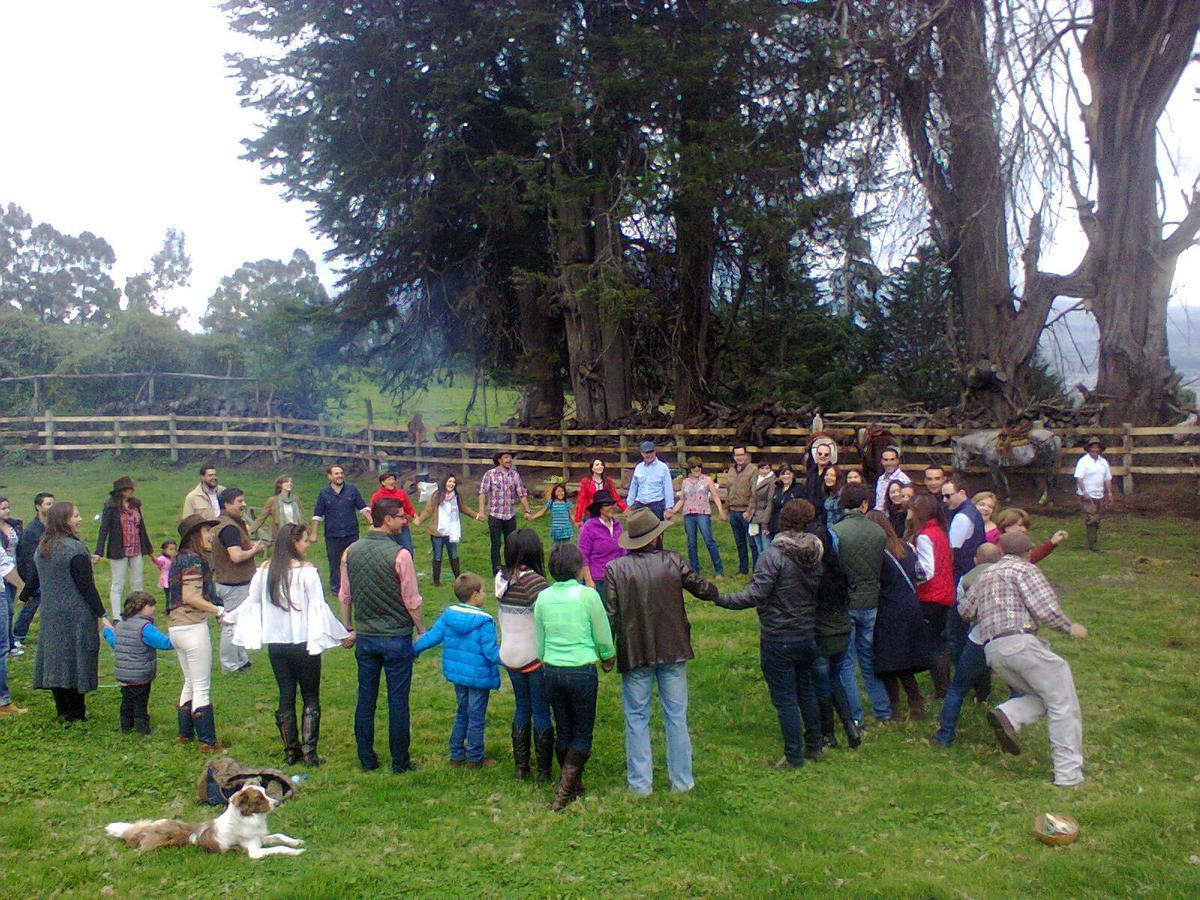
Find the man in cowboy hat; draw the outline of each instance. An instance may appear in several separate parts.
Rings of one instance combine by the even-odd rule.
[[[520,476],[513,466],[513,453],[508,450],[500,450],[493,457],[494,467],[485,473],[479,485],[479,509],[477,520],[482,521],[487,517],[491,547],[491,562],[494,575],[501,567],[501,545],[508,535],[516,530],[515,506],[518,499],[527,517],[530,513],[526,489]]]
[[[1111,470],[1108,462],[1101,454],[1106,447],[1098,436],[1089,436],[1084,443],[1086,453],[1078,461],[1074,471],[1074,477],[1082,511],[1084,515],[1088,550],[1099,553],[1098,536],[1104,503],[1113,499]]]
[[[629,553],[608,563],[605,570],[603,600],[617,648],[617,666],[622,678],[622,697],[626,728],[627,781],[630,792],[649,795],[652,787],[652,758],[649,729],[650,708],[653,686],[657,681],[664,717],[667,745],[667,767],[673,791],[687,791],[693,787],[691,743],[687,727],[686,661],[693,658],[689,622],[684,605],[683,590],[712,603],[720,596],[717,587],[694,572],[679,553],[662,549],[660,537],[672,523],[659,520],[650,509],[631,509],[626,520],[626,529],[617,543]]]

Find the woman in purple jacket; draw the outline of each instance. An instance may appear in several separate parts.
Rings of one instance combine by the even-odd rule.
[[[587,513],[593,517],[584,522],[580,529],[578,546],[584,558],[591,581],[599,594],[603,595],[603,587],[605,567],[612,560],[625,555],[626,551],[617,544],[622,532],[620,522],[615,518],[618,508],[616,500],[608,490],[597,491]]]

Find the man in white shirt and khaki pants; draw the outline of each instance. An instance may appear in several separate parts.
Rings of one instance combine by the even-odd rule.
[[[1099,553],[1098,536],[1101,518],[1105,503],[1113,499],[1111,470],[1106,459],[1100,455],[1105,447],[1098,436],[1089,436],[1085,442],[1086,454],[1079,459],[1074,471],[1074,475],[1081,508],[1084,513],[1088,550]]]

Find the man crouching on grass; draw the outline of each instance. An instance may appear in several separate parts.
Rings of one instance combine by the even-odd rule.
[[[999,541],[1004,557],[985,571],[964,598],[959,610],[964,620],[977,622],[988,666],[1020,693],[989,712],[988,717],[1002,750],[1016,755],[1021,751],[1014,735],[1023,727],[1037,722],[1043,715],[1047,715],[1056,786],[1074,786],[1083,782],[1082,719],[1070,666],[1035,635],[1040,626],[1048,626],[1080,639],[1088,636],[1085,626],[1070,621],[1061,609],[1055,590],[1043,574],[1029,560],[1032,544],[1026,534],[1007,533]]]

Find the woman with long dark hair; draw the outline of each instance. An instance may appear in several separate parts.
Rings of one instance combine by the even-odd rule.
[[[214,615],[221,619],[223,611],[216,603],[216,590],[208,560],[211,544],[211,531],[219,522],[194,513],[179,522],[179,550],[172,562],[168,577],[167,600],[169,636],[176,652],[184,678],[178,706],[178,742],[185,745],[198,737],[200,752],[224,752],[217,740],[211,697],[212,649],[207,617]]]
[[[252,651],[265,645],[280,695],[275,720],[284,746],[284,764],[292,765],[303,759],[304,765],[317,766],[323,762],[317,753],[320,725],[320,703],[321,653],[333,647],[341,646],[351,635],[328,607],[317,568],[304,558],[312,541],[306,527],[299,524],[285,524],[279,530],[272,559],[258,568],[252,579],[246,601],[225,616],[225,623],[234,625],[233,643]],[[302,697],[303,709],[301,723],[297,728],[296,705],[297,686]]]
[[[33,577],[24,586],[21,598],[26,599],[36,591],[41,590],[41,628],[34,669],[33,688],[50,690],[54,697],[58,716],[68,722],[81,721],[86,717],[85,694],[98,688],[98,662],[100,639],[97,620],[105,627],[111,627],[95,583],[89,551],[78,536],[82,518],[74,504],[60,501],[50,508],[45,532],[36,552]]]
[[[530,752],[531,736],[536,755],[537,781],[541,783],[551,780],[555,737],[545,692],[544,671],[535,647],[534,607],[539,594],[546,588],[544,554],[540,537],[534,529],[524,527],[509,535],[505,545],[505,565],[495,578],[501,636],[500,659],[512,682],[515,706],[512,727],[512,745],[517,778],[524,781],[530,777]]]
[[[914,498],[904,540],[914,547],[917,564],[916,592],[929,637],[936,650],[931,670],[936,696],[942,698],[949,683],[950,651],[944,637],[948,613],[956,598],[953,570],[953,556],[946,529],[946,516],[940,499],[928,494],[921,494]]]
[[[144,557],[154,555],[141,510],[142,503],[135,495],[135,485],[131,478],[124,476],[114,481],[112,490],[101,511],[99,532],[95,550],[95,556],[108,559],[111,573],[110,602],[113,619],[120,621],[123,604],[123,594],[127,581],[131,591],[143,591]]]
[[[274,541],[283,526],[291,524],[307,524],[300,499],[293,489],[294,485],[293,478],[289,473],[276,478],[273,494],[262,507],[259,515],[248,528],[250,534],[254,535],[268,522],[270,539]]]
[[[874,640],[875,674],[883,683],[888,695],[894,718],[898,718],[900,687],[904,689],[907,698],[909,719],[925,719],[924,701],[914,674],[930,669],[933,653],[916,593],[916,569],[915,554],[897,535],[887,515],[877,510],[870,510],[865,517],[880,526],[887,537],[880,578],[880,589]]]
[[[606,491],[614,498],[615,504],[621,512],[625,512],[627,508],[612,478],[607,475],[605,461],[598,457],[591,460],[588,473],[581,479],[574,516],[574,522],[578,526],[588,519],[595,517],[596,513],[590,510],[595,494],[601,491]]]
[[[841,521],[845,513],[841,506],[841,492],[845,483],[841,470],[835,465],[830,465],[825,471],[822,481],[824,491],[823,500],[823,505],[825,512],[825,525],[831,526]]]
[[[784,505],[794,499],[808,499],[806,485],[797,480],[796,474],[789,463],[781,460],[778,471],[778,480],[772,498],[772,509],[767,531],[768,536],[772,537],[780,531],[779,521],[780,513]],[[819,504],[810,500],[816,509]],[[816,516],[823,520],[821,515]]]
[[[477,511],[471,508],[457,489],[457,478],[452,473],[443,479],[438,489],[428,500],[421,514],[421,519],[427,521],[432,550],[433,586],[440,586],[443,556],[448,555],[452,571],[456,579],[461,572],[459,558],[459,546],[462,536],[462,523],[466,520],[476,518]]]
[[[17,596],[25,586],[18,571],[18,549],[22,535],[22,524],[20,520],[13,517],[11,503],[7,497],[0,496],[0,581],[0,613],[5,621],[4,630],[0,631],[0,657],[4,656],[14,649],[13,628]],[[0,689],[0,699],[5,695]]]
[[[897,481],[889,482],[885,499],[884,512],[894,532],[901,535],[906,529],[909,508],[904,498],[904,485]]]

